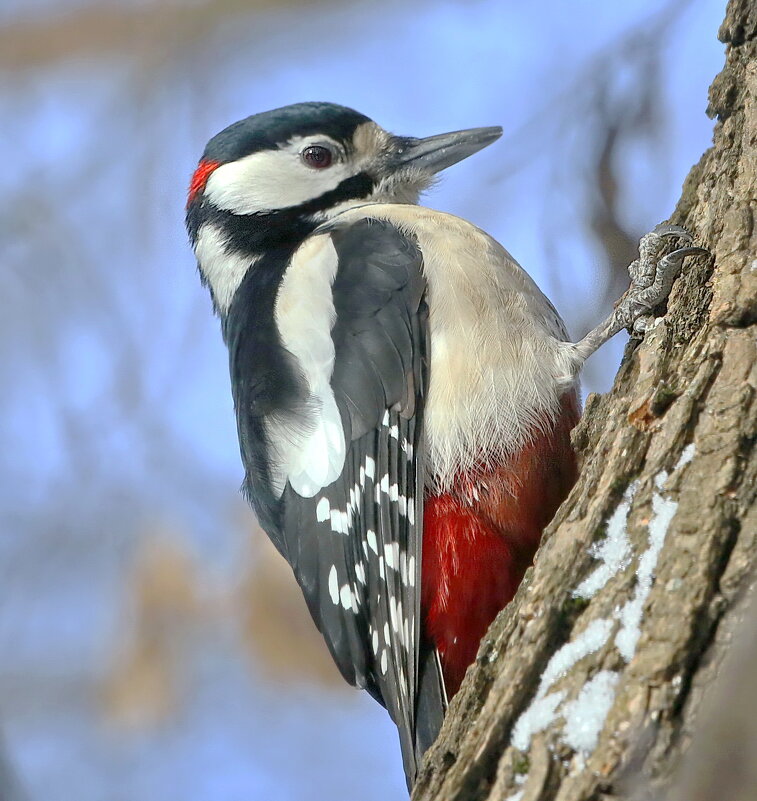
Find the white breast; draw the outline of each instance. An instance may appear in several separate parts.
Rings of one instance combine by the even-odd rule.
[[[429,482],[439,492],[450,487],[456,475],[484,461],[499,461],[522,449],[539,430],[551,424],[559,410],[559,398],[575,382],[563,321],[536,285],[501,245],[475,226],[457,217],[417,206],[377,204],[346,212],[344,216],[373,216],[388,220],[416,237],[424,258],[424,269],[428,283],[431,348],[430,385],[425,418],[425,434],[430,463]]]

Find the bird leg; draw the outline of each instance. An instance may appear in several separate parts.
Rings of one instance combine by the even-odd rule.
[[[684,259],[691,255],[709,255],[709,250],[691,245],[692,237],[681,225],[661,224],[641,238],[639,248],[639,258],[629,265],[631,284],[606,320],[572,346],[576,373],[580,370],[587,358],[609,339],[624,328],[631,328],[632,335],[642,336],[652,318],[651,311],[668,297],[673,284],[680,272]],[[659,258],[659,253],[666,237],[678,237],[687,245]]]

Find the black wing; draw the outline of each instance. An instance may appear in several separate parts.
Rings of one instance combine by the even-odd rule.
[[[436,655],[421,640],[420,592],[423,503],[423,459],[422,422],[427,383],[427,312],[421,254],[416,244],[389,223],[366,219],[328,229],[338,256],[338,269],[331,289],[337,319],[332,330],[335,358],[331,383],[348,445],[342,475],[310,498],[303,498],[287,484],[282,499],[282,532],[287,554],[310,610],[347,682],[363,687],[385,705],[399,729],[407,780],[413,782],[419,757],[434,738],[445,709]]]

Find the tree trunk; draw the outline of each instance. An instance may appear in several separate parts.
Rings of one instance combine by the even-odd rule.
[[[590,397],[574,440],[583,463],[580,480],[546,532],[536,560],[514,599],[492,625],[423,767],[413,795],[414,801],[589,801],[593,799],[662,797],[693,734],[708,736],[710,717],[697,714],[744,611],[757,563],[757,459],[753,447],[757,425],[757,232],[753,229],[757,197],[757,4],[752,0],[731,0],[719,37],[728,44],[726,66],[710,88],[710,113],[718,116],[713,146],[690,173],[672,221],[686,226],[715,259],[691,259],[673,289],[666,314],[649,330],[641,344],[630,344],[611,394]],[[755,786],[719,798],[757,798]],[[717,737],[722,750],[728,726],[720,722]]]

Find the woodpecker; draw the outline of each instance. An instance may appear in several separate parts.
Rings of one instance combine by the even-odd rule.
[[[398,727],[405,771],[411,787],[421,758],[437,734],[450,697],[455,694],[490,622],[512,598],[537,548],[542,531],[575,482],[577,467],[569,435],[579,416],[577,374],[588,355],[623,327],[643,325],[646,314],[665,298],[685,256],[700,250],[685,246],[658,260],[662,238],[688,235],[678,226],[660,226],[642,240],[640,259],[631,266],[632,285],[609,318],[576,344],[570,341],[559,314],[529,276],[499,243],[466,220],[416,204],[439,172],[499,139],[501,127],[477,128],[418,139],[393,135],[357,111],[329,103],[307,102],[253,115],[226,128],[210,140],[191,180],[185,220],[203,283],[209,288],[228,349],[233,399],[245,476],[243,489],[265,531],[292,568],[311,614],[344,678],[382,702]]]

